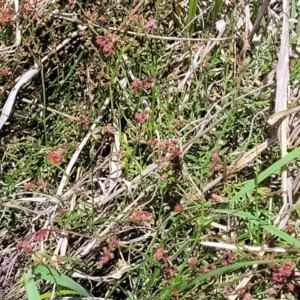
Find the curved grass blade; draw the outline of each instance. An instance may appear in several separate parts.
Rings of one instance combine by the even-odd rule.
[[[40,300],[40,296],[37,288],[33,277],[32,275],[32,271],[30,268],[26,273],[24,277],[24,283],[26,292],[28,299],[33,300]]]
[[[254,261],[239,262],[231,265],[215,269],[208,273],[200,275],[193,279],[192,280],[181,283],[178,288],[180,292],[190,289],[198,285],[202,282],[212,277],[220,275],[222,273],[230,271],[234,271],[244,267],[251,266],[255,264],[267,264],[275,262],[278,262],[291,261],[290,257],[289,259],[260,260]]]
[[[55,283],[60,286],[62,286],[70,289],[83,296],[88,297],[90,296],[88,292],[80,285],[71,278],[65,275],[58,272],[52,268],[42,265],[38,265],[33,267],[33,274],[34,274],[42,279]]]
[[[247,184],[230,200],[230,204],[232,204],[236,202],[248,192],[253,189],[256,185],[257,184],[261,182],[268,177],[285,165],[294,159],[300,156],[300,147],[294,150],[276,162],[264,171],[258,175],[258,177],[252,180]]]
[[[272,234],[276,236],[297,248],[300,248],[300,241],[299,241],[293,237],[277,228],[277,227],[268,224],[264,224],[262,220],[255,216],[250,213],[241,211],[236,211],[217,209],[216,208],[215,212],[233,215],[247,220],[254,224],[259,225],[266,230]]]
[[[78,294],[72,290],[58,290],[56,291],[55,292],[55,296],[62,296],[71,295]],[[53,293],[52,292],[48,292],[46,293],[45,293],[41,295],[40,296],[40,300],[49,299],[53,296]]]

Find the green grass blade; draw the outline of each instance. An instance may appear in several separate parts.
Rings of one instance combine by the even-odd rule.
[[[262,221],[257,217],[247,212],[239,211],[235,212],[230,210],[226,210],[218,209],[214,212],[229,214],[245,219],[249,221],[254,224],[259,225],[263,228],[269,232],[285,241],[291,245],[293,245],[298,248],[300,248],[300,241],[299,241],[293,237],[286,233],[282,231],[276,227],[272,225],[267,224],[263,224],[263,221]]]
[[[51,268],[43,265],[38,265],[33,268],[33,273],[43,279],[57,284],[57,285],[65,287],[70,289],[83,296],[88,297],[90,296],[88,292],[80,285],[71,278],[63,274],[62,274]]]
[[[290,17],[290,19],[295,20],[296,18],[296,1],[291,1]],[[295,23],[290,22],[292,23],[290,23],[290,27],[292,30],[295,26]]]
[[[215,0],[214,13],[214,19],[213,17],[214,23],[215,23],[217,19],[218,14],[221,10],[222,6],[222,0]]]
[[[248,192],[253,189],[256,185],[255,182],[259,183],[271,175],[285,165],[296,158],[300,156],[300,147],[294,150],[286,155],[260,174],[258,175],[257,179],[252,180],[244,187],[230,200],[230,204],[232,204],[236,202]]]
[[[282,231],[276,227],[272,225],[263,225],[262,227],[266,230],[278,237],[290,244],[295,246],[296,248],[300,248],[300,241],[299,241],[285,232]]]
[[[55,292],[55,296],[62,296],[71,295],[78,294],[72,290],[58,290],[56,291]],[[49,299],[53,296],[53,293],[52,292],[48,292],[46,293],[45,293],[41,295],[40,296],[40,300]]]
[[[200,275],[193,279],[192,280],[181,283],[178,288],[180,292],[182,292],[191,288],[212,277],[218,276],[222,273],[230,271],[238,270],[238,269],[256,264],[260,265],[261,264],[267,264],[275,262],[278,262],[291,261],[291,259],[277,259],[279,260],[273,259],[275,260],[266,260],[248,261],[235,263],[228,266],[223,267],[215,269],[208,273]]]
[[[33,300],[40,300],[40,296],[37,288],[33,277],[32,276],[32,271],[30,268],[26,273],[24,277],[24,283],[26,292],[28,299]]]
[[[189,4],[188,15],[187,24],[189,24],[188,28],[189,30],[189,34],[192,35],[194,30],[194,21],[193,21],[196,15],[197,5],[197,0],[189,0]]]

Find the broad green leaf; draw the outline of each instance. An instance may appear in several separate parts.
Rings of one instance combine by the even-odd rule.
[[[276,162],[264,171],[258,175],[257,179],[252,180],[245,186],[230,200],[230,204],[232,204],[236,202],[241,198],[248,192],[254,188],[255,188],[256,184],[256,182],[259,183],[261,182],[268,177],[285,165],[296,158],[300,156],[300,147],[294,150]]]
[[[29,300],[40,300],[40,296],[37,288],[33,277],[32,276],[32,271],[30,268],[26,273],[24,277],[24,283],[27,296]]]
[[[277,259],[271,260],[262,260],[252,261],[240,262],[236,263],[210,271],[209,273],[203,274],[189,281],[184,282],[180,284],[178,288],[180,292],[182,292],[193,287],[210,278],[216,276],[220,275],[220,274],[225,272],[237,270],[244,267],[251,266],[255,264],[269,264],[274,262],[278,262],[291,261],[290,257],[289,259],[281,259],[275,260]]]
[[[88,297],[90,296],[88,292],[80,285],[71,278],[65,275],[60,273],[52,268],[42,265],[38,265],[33,268],[33,272],[34,274],[42,279],[52,282],[60,286],[62,286],[70,289],[83,296]]]

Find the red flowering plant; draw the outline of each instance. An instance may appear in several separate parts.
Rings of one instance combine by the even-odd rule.
[[[0,25],[5,25],[11,23],[12,19],[12,15],[10,11],[11,10],[9,10],[5,8],[0,8]]]
[[[102,36],[101,36],[96,40],[96,44],[99,46],[103,53],[105,57],[111,56],[116,50],[117,43],[120,39],[120,37],[114,33],[112,34],[106,34]]]
[[[0,71],[2,76],[11,76],[12,74],[12,72],[10,68],[8,67],[6,67]]]
[[[149,115],[146,111],[146,113],[135,113],[134,118],[138,123],[143,124],[147,122],[148,120]]]
[[[135,31],[145,31],[148,33],[154,28],[156,27],[156,21],[154,17],[152,15],[147,18],[144,18],[143,16],[136,14],[132,16],[133,26],[131,26],[131,29]]]
[[[171,258],[172,257],[168,257],[167,252],[164,248],[160,247],[162,248],[157,248],[153,256],[155,260],[156,260],[162,264],[162,273],[165,278],[165,282],[166,284],[170,284],[172,280],[176,275],[178,271],[178,269],[177,265],[173,264]]]
[[[151,88],[151,86],[154,81],[153,77],[147,77],[143,79],[135,78],[134,78],[131,84],[131,86],[133,93],[137,94],[139,92],[143,89],[143,90],[147,90]]]
[[[102,248],[101,256],[99,261],[99,265],[103,266],[103,265],[107,264],[110,260],[114,259],[115,255],[114,254],[109,248],[105,247]]]
[[[39,242],[44,241],[46,238],[49,231],[46,229],[43,229],[39,230],[39,231],[35,233],[35,240]]]
[[[179,213],[183,211],[183,205],[180,203],[179,203],[175,205],[174,210],[174,211]]]
[[[175,165],[180,159],[181,151],[180,153],[179,145],[178,141],[175,139],[171,139],[169,140],[164,140],[160,141],[156,140],[151,140],[147,142],[148,145],[153,148],[153,149],[158,151],[160,157],[158,160],[159,165],[159,169],[163,171],[167,171],[171,169],[171,167]]]
[[[290,261],[286,261],[280,266],[276,268],[278,269],[272,272],[271,280],[281,285],[286,288],[289,292],[293,292],[295,290],[296,284],[296,280],[294,283],[293,278],[295,278],[295,270],[296,265],[294,262]]]
[[[23,249],[28,252],[31,253],[32,253],[33,249],[32,245],[31,244],[28,239],[29,238],[25,238],[17,244],[17,249]]]
[[[47,155],[47,158],[51,163],[56,164],[60,163],[62,159],[63,155],[64,154],[66,150],[62,148],[60,148],[54,151],[54,150],[49,151]]]
[[[141,223],[144,227],[151,228],[151,224],[152,226],[154,223],[154,214],[147,211],[135,211],[131,214],[130,219],[138,223]]]
[[[37,185],[31,182],[26,182],[24,185],[24,189],[27,190],[32,190],[36,189],[37,186],[35,186]]]

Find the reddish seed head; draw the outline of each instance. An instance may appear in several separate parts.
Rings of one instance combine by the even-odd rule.
[[[153,16],[150,16],[147,21],[146,19],[144,22],[144,28],[147,32],[151,31],[149,30],[154,27],[156,22],[156,21]]]
[[[102,250],[102,254],[103,253],[101,258],[100,259],[99,263],[102,265],[106,264],[107,263],[112,259],[114,258],[114,256],[113,252],[112,252],[106,247],[105,246]]]
[[[25,190],[32,190],[36,188],[36,185],[34,183],[30,182],[26,182],[24,185]]]
[[[219,156],[217,152],[216,152],[212,154],[212,161],[215,163],[219,161]]]
[[[293,262],[284,262],[280,268],[279,267],[278,271],[273,273],[272,276],[272,280],[276,281],[277,282],[284,282],[288,279],[294,275],[294,271],[295,263]]]
[[[37,185],[42,188],[45,189],[47,188],[48,184],[42,180],[41,180],[37,182]]]
[[[116,49],[115,48],[117,42],[119,41],[120,37],[115,34],[111,34],[113,35],[106,35],[99,37],[96,41],[96,43],[100,48],[105,56],[109,56],[114,53]]]
[[[295,289],[295,285],[291,283],[287,283],[286,285],[289,291],[289,292],[293,292]]]
[[[132,81],[131,86],[131,87],[134,93],[137,93],[141,90],[143,85],[142,80],[141,80],[137,78],[136,78]]]
[[[17,249],[24,249],[30,252],[32,251],[32,247],[26,239],[24,239],[24,240],[20,242],[17,246]]]
[[[209,61],[206,60],[203,64],[203,65],[206,69],[210,67],[210,65],[211,65]]]
[[[166,252],[165,251],[163,248],[158,248],[155,253],[154,256],[155,259],[159,261],[163,259],[165,255]]]
[[[1,70],[1,75],[4,76],[8,76],[12,75],[11,69],[8,67]]]
[[[197,263],[197,258],[196,257],[192,257],[188,259],[188,264],[191,268],[192,267]]]
[[[39,242],[43,241],[46,237],[48,230],[44,229],[39,230],[37,233],[36,231],[35,237],[36,241],[40,241]]]
[[[179,213],[182,212],[183,208],[183,205],[181,204],[176,204],[175,209],[174,207],[174,211]]]
[[[152,83],[153,83],[154,79],[152,77],[148,77],[142,80],[142,86],[144,89],[148,89],[150,88]]]
[[[174,277],[176,274],[178,270],[178,267],[175,265],[171,265],[173,266],[165,266],[163,269],[163,273],[169,276],[170,277]]]
[[[223,266],[227,266],[229,263],[229,261],[227,260],[222,260],[221,263]]]
[[[148,118],[148,114],[142,113],[135,113],[134,117],[135,119],[138,123],[143,124],[147,122]]]
[[[179,291],[180,290],[175,289],[173,291],[172,289],[171,295],[175,297],[179,297],[181,295]]]
[[[149,221],[154,219],[154,217],[152,213],[145,211],[134,211],[131,216],[132,221],[133,220],[144,221]]]
[[[117,238],[113,237],[112,241],[112,245],[115,247],[117,247],[119,244],[119,240]]]
[[[252,300],[253,298],[253,296],[248,292],[244,294],[243,299],[244,300]]]
[[[54,151],[53,150],[49,151],[48,156],[47,154],[47,159],[51,161],[54,164],[58,164],[60,162],[65,151],[65,149],[59,148],[58,150]]]
[[[1,25],[5,25],[10,23],[12,19],[12,17],[8,9],[0,8],[0,23]]]
[[[287,225],[284,229],[285,232],[290,234],[294,232],[294,229],[292,225]]]

